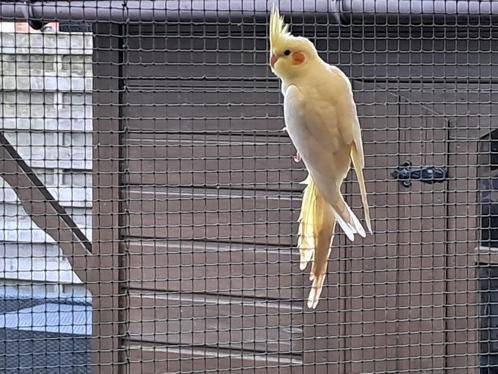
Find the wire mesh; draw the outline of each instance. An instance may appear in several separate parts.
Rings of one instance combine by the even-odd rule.
[[[370,2],[282,2],[282,11],[294,34],[309,37],[325,60],[341,68],[351,80],[362,129],[366,164],[365,173],[375,234],[351,242],[337,228],[324,290],[317,310],[308,309],[305,302],[310,286],[308,271],[300,272],[296,244],[305,166],[293,160],[294,148],[285,131],[279,81],[268,68],[267,2],[170,2],[168,11],[160,12],[163,2],[136,2],[66,3],[57,7],[33,3],[31,17],[40,5],[46,17],[60,21],[42,25],[6,15],[9,5],[0,5],[0,70],[1,230],[0,371],[8,373],[194,373],[243,372],[293,373],[498,373],[497,272],[498,225],[496,208],[498,133],[496,123],[496,22],[491,3],[454,11],[455,2],[433,2],[428,12],[396,2],[396,8],[374,8]],[[350,206],[360,216],[361,202],[354,172],[350,174],[343,191]]]

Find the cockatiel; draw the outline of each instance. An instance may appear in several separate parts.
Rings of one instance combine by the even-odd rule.
[[[350,82],[345,74],[336,67],[329,65],[320,58],[315,47],[308,39],[291,35],[277,9],[273,8],[270,18],[270,45],[271,53],[270,64],[272,71],[282,80],[282,91],[284,98],[284,117],[287,131],[297,151],[298,159],[302,159],[308,172],[299,219],[298,246],[300,250],[300,267],[303,271],[310,260],[313,260],[310,277],[313,282],[309,295],[307,304],[309,308],[316,308],[319,299],[326,274],[331,244],[337,222],[352,242],[356,233],[365,238],[366,234],[360,222],[345,201],[341,192],[341,186],[348,173],[352,161],[355,169],[360,189],[365,219],[368,231],[372,233],[367,195],[363,174],[364,160],[361,132]]]

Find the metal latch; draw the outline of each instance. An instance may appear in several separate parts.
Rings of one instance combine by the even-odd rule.
[[[448,177],[448,172],[447,168],[441,167],[430,166],[420,167],[412,167],[411,161],[408,161],[397,167],[391,174],[393,178],[398,180],[405,187],[410,187],[413,180],[419,180],[422,182],[430,184],[444,182]]]

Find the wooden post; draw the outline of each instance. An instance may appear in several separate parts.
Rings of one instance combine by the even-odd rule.
[[[94,43],[94,89],[93,123],[94,129],[93,142],[94,146],[93,154],[93,267],[89,270],[91,274],[90,281],[95,283],[97,293],[93,295],[93,318],[92,373],[111,374],[120,372],[119,368],[124,363],[120,359],[120,339],[122,332],[119,319],[120,301],[120,236],[120,196],[119,192],[120,176],[120,115],[121,59],[121,26],[109,23],[96,24]]]

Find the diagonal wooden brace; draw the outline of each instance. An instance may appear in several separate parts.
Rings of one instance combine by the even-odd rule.
[[[73,270],[84,283],[90,286],[88,270],[91,266],[92,244],[66,211],[52,195],[28,164],[21,157],[2,132],[0,132],[0,176],[7,182],[17,195],[25,211],[38,226],[56,241],[72,265]]]

